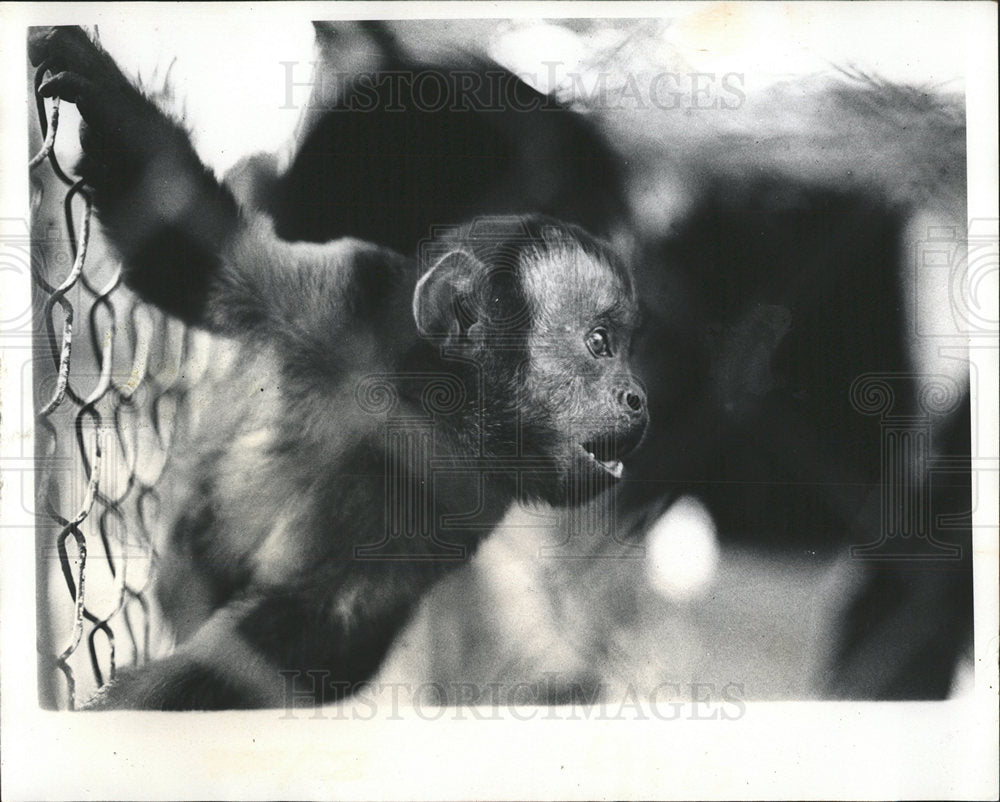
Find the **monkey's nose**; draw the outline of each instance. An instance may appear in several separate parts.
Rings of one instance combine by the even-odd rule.
[[[618,403],[627,410],[630,415],[634,416],[642,413],[645,406],[645,399],[643,394],[637,387],[621,388],[617,394]]]

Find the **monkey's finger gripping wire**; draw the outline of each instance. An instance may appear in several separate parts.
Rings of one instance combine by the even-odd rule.
[[[74,180],[64,172],[55,154],[54,146],[59,117],[60,100],[57,96],[52,99],[52,107],[51,120],[46,113],[45,100],[39,93],[39,89],[49,68],[47,63],[43,62],[36,70],[34,77],[34,85],[35,99],[39,125],[44,141],[40,150],[29,162],[29,170],[34,169],[47,157],[56,176],[67,186],[74,184]]]

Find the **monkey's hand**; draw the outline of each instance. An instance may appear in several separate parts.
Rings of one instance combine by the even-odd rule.
[[[43,97],[55,97],[76,104],[83,120],[79,131],[84,157],[78,166],[80,173],[97,194],[96,199],[112,205],[125,201],[131,189],[121,185],[132,175],[156,161],[156,151],[178,135],[173,124],[128,80],[111,57],[90,39],[79,25],[30,29],[27,53],[32,64],[48,73],[38,90]]]

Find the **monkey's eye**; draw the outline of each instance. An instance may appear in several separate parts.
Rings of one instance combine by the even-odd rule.
[[[585,338],[586,345],[591,354],[595,357],[610,357],[612,354],[609,335],[606,329],[598,327],[594,329],[587,334]]]

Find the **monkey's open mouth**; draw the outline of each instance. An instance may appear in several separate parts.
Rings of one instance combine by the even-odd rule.
[[[623,463],[616,455],[617,450],[612,442],[606,439],[584,442],[581,447],[591,461],[616,479],[621,479],[624,471]]]

